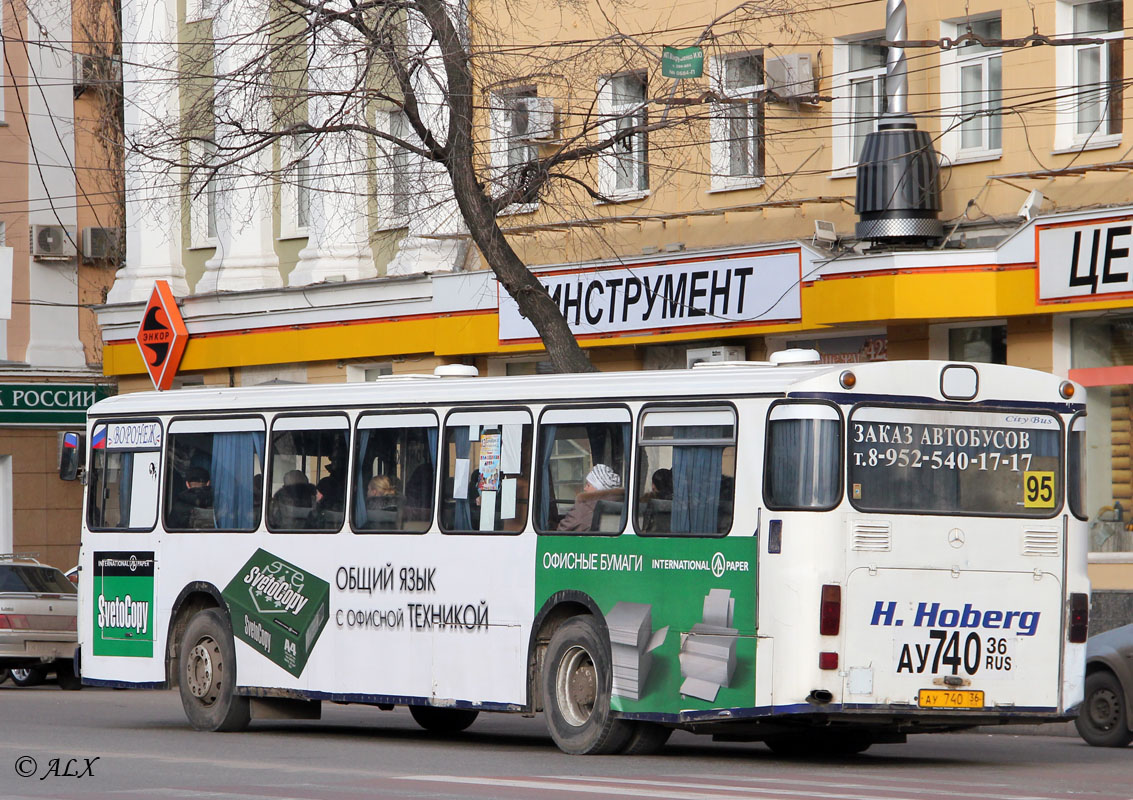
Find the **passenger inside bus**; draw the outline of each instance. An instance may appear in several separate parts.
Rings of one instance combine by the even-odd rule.
[[[275,492],[269,505],[269,524],[276,529],[299,529],[308,527],[308,521],[314,509],[316,501],[316,488],[310,484],[306,476],[301,470],[294,469],[285,473],[283,486]]]
[[[366,499],[365,503],[367,514],[368,528],[382,530],[393,530],[398,528],[398,515],[402,499],[399,494],[394,479],[387,475],[374,475],[367,484]]]
[[[578,494],[574,505],[560,521],[558,527],[558,531],[592,531],[601,530],[601,519],[596,520],[596,512],[601,501],[624,503],[624,492],[620,476],[608,465],[599,463],[594,465],[586,477],[582,492]]]
[[[338,530],[341,526],[344,518],[345,498],[345,484],[333,474],[319,480],[315,488],[315,504],[308,520],[310,529],[317,530]]]
[[[208,471],[201,467],[190,467],[185,474],[185,490],[180,493],[173,504],[171,521],[176,528],[215,528],[212,511],[213,505],[213,495]]]

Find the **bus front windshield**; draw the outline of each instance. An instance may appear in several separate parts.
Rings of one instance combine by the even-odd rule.
[[[1031,412],[970,411],[954,409],[878,407],[858,407],[850,416],[848,432],[849,493],[852,504],[860,511],[1031,517],[1051,517],[1061,504],[1063,485],[1061,465],[1062,430],[1058,418],[1050,414]]]

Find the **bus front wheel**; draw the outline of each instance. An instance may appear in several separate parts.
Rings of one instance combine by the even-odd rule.
[[[190,621],[181,643],[180,658],[179,690],[186,716],[194,729],[205,731],[238,731],[246,728],[250,719],[250,699],[235,694],[236,667],[233,636],[229,622],[221,612],[215,609],[207,609],[196,614]]]
[[[545,655],[542,682],[545,715],[549,731],[556,745],[566,753],[579,755],[616,753],[624,748],[633,730],[630,722],[613,716],[610,707],[610,693],[612,676],[609,646],[597,622],[591,616],[578,616],[569,620],[559,627],[552,636]]]

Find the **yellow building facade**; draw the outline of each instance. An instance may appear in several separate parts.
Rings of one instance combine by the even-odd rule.
[[[589,5],[517,14],[515,4],[471,3],[469,40],[490,56],[476,59],[476,143],[485,180],[502,186],[526,164],[633,129],[598,156],[561,167],[571,177],[499,217],[512,247],[550,290],[598,370],[670,369],[708,358],[760,359],[784,346],[814,346],[828,362],[930,358],[1009,363],[1070,377],[1087,386],[1092,581],[1120,609],[1133,593],[1133,538],[1119,510],[1133,507],[1130,438],[1133,341],[1133,163],[1123,94],[1132,11],[1119,0],[955,3],[908,2],[908,109],[940,155],[943,237],[930,242],[877,245],[855,239],[856,166],[865,138],[887,111],[885,3],[769,5],[754,18],[726,3],[635,3],[610,16]],[[214,192],[185,174],[181,197],[170,200],[141,185],[127,191],[127,214],[136,245],[99,315],[105,370],[125,392],[151,388],[134,336],[155,278],[171,280],[190,334],[177,384],[336,383],[468,362],[484,375],[532,372],[548,367],[538,339],[497,283],[457,218],[414,206],[403,158],[346,191],[328,179],[317,151],[290,153],[281,141],[271,156],[277,179],[260,194],[235,182]],[[151,0],[154,8],[170,7],[167,57],[188,58],[177,34],[199,50],[252,0],[212,6]],[[144,93],[155,36],[149,27],[125,95],[153,108],[168,101]],[[700,47],[701,77],[666,78],[662,65],[664,48]],[[396,111],[377,106],[376,127],[396,125]],[[326,254],[343,241],[358,243],[350,257]],[[332,231],[346,217],[366,224]],[[252,198],[237,214],[234,195]]]

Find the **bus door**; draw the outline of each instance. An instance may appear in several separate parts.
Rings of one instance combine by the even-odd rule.
[[[1051,414],[947,409],[859,406],[848,419],[848,496],[856,511],[845,514],[847,577],[844,603],[846,674],[844,701],[847,705],[893,705],[917,708],[959,708],[1031,711],[1058,709],[1062,657],[1066,520],[1059,512],[1063,498],[1060,419]]]
[[[80,604],[78,622],[82,653],[83,677],[143,681],[164,680],[164,667],[159,640],[155,635],[156,611],[155,560],[161,448],[164,430],[157,419],[96,423],[91,431],[86,518],[88,535],[84,537],[79,586]]]

